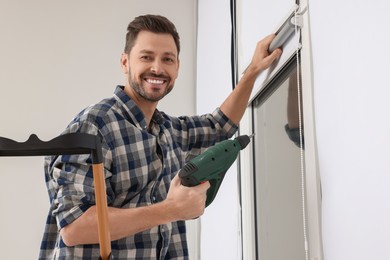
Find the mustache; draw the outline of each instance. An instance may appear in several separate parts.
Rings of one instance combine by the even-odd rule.
[[[160,79],[168,80],[169,82],[170,78],[170,77],[164,73],[158,74],[150,72],[148,72],[141,74],[141,76],[142,78],[147,77],[162,78]]]

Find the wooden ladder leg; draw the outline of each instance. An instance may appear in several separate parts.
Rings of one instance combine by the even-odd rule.
[[[96,205],[98,225],[98,230],[100,250],[100,255],[102,260],[109,260],[111,253],[111,243],[109,226],[108,211],[107,201],[105,180],[103,162],[98,164],[93,164],[93,174],[95,190]]]

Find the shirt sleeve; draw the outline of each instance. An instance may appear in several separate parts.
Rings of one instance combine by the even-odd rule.
[[[89,155],[65,155],[61,156],[48,158],[45,162],[45,167],[49,180],[48,185],[53,192],[52,201],[52,215],[56,217],[57,226],[60,229],[69,224],[82,215],[89,207],[95,203],[93,185],[93,180],[91,167],[89,162],[91,161]]]
[[[95,204],[92,164],[92,159],[90,154],[85,154],[81,155],[71,155],[51,156],[45,158],[45,172],[47,185],[51,202],[51,215],[56,218],[56,222],[59,229],[60,229],[71,223],[80,216],[90,207]],[[109,179],[112,174],[106,166],[104,170],[105,175],[108,204],[113,200],[113,194]],[[107,158],[110,157],[106,155],[111,152],[102,143],[103,151],[104,165],[108,165]],[[80,126],[72,126],[65,132],[76,132],[81,130]],[[82,131],[91,134],[97,134],[96,130],[85,131],[85,129]]]
[[[175,143],[180,146],[186,159],[187,160],[199,154],[209,147],[214,145],[214,144],[232,137],[238,129],[238,126],[233,123],[218,107],[212,113],[199,116],[184,117],[174,118],[170,118],[172,124],[173,138],[176,138]]]

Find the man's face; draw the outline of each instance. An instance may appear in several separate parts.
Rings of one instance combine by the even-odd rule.
[[[129,55],[125,54],[122,54],[122,67],[123,71],[127,76],[128,86],[125,87],[126,91],[134,98],[140,98],[146,101],[153,102],[157,102],[160,100],[172,90],[178,74],[179,63],[177,49],[173,37],[169,34],[158,34],[146,31],[141,31],[138,35],[137,39]]]

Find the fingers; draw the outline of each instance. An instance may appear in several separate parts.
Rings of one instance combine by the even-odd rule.
[[[277,34],[270,34],[261,41],[259,42],[263,43],[264,48],[269,54],[272,58],[276,58],[280,56],[282,52],[281,48],[278,48],[273,51],[274,52],[269,53],[269,48],[273,40],[275,39],[276,35]]]
[[[269,47],[271,43],[276,36],[275,34],[271,34],[260,40],[257,44],[257,48],[260,52],[264,53],[265,56],[268,56],[269,54]]]
[[[265,44],[269,46],[274,38],[276,37],[276,34],[273,33],[267,36],[262,40]]]
[[[280,57],[282,53],[282,50],[279,48],[276,49],[267,57],[272,60],[272,62]]]
[[[275,34],[270,34],[258,42],[255,51],[254,55],[253,55],[251,64],[249,66],[256,75],[261,71],[267,69],[275,60],[279,58],[283,51],[279,48],[275,49],[272,53],[269,53],[269,47],[272,41],[276,36]]]
[[[204,182],[196,186],[201,191],[207,191],[210,187],[210,183],[211,182],[208,181]]]
[[[264,56],[262,61],[263,63],[264,69],[268,68],[272,63],[280,57],[282,53],[282,49],[280,48],[275,49],[274,51],[270,53],[269,51],[269,47],[272,41],[275,37],[275,34],[272,34],[268,36],[263,40],[259,42],[260,47],[259,48],[264,52]]]
[[[275,50],[279,50],[276,53],[276,55],[280,55],[282,50],[279,48],[275,49],[272,53],[269,53],[269,48],[272,42],[275,39],[276,35],[277,34],[271,34],[267,36],[262,40],[259,43],[266,52],[267,50],[267,53],[271,54],[275,53]]]
[[[165,202],[169,204],[168,208],[173,208],[173,215],[175,219],[179,220],[183,220],[192,219],[198,217],[204,213],[207,196],[207,191],[210,186],[210,182],[205,182],[193,187],[187,187],[180,184],[180,179],[177,174],[172,180],[170,188],[168,192],[166,201]]]
[[[278,58],[279,58],[282,53],[282,49],[280,48],[276,48],[269,56],[274,60]],[[267,41],[267,51],[269,51],[269,49],[270,45],[275,38],[276,36],[276,34],[270,34],[270,35],[266,37]]]

